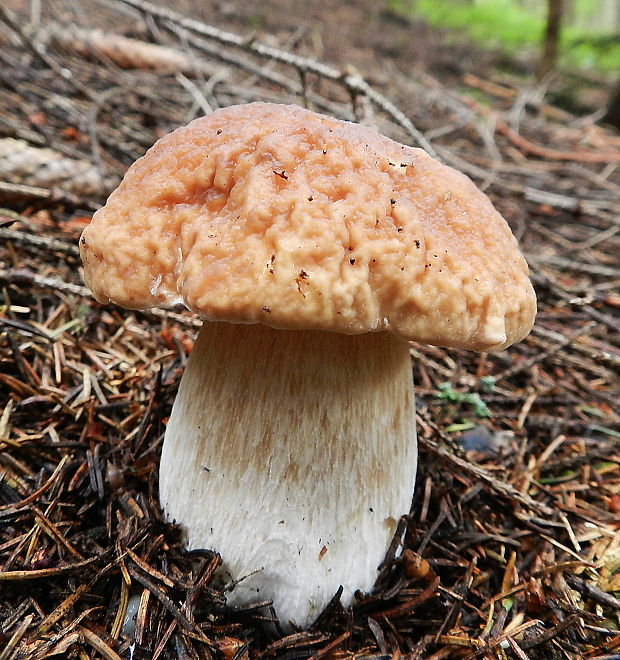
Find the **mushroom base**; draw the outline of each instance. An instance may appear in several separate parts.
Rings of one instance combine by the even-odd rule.
[[[165,435],[160,472],[160,499],[167,518],[182,525],[189,548],[211,548],[220,553],[231,580],[240,580],[229,597],[229,603],[272,600],[280,620],[307,628],[342,584],[344,605],[349,605],[356,590],[371,590],[401,515],[409,511],[415,479],[417,457],[414,396],[408,345],[386,332],[354,336],[318,331],[275,330],[264,326],[206,322],[201,330],[183,377]]]

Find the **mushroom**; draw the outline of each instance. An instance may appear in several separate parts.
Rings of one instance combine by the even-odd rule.
[[[356,590],[370,591],[401,516],[410,510],[417,460],[414,398],[409,340],[482,351],[499,350],[524,337],[532,327],[536,305],[526,263],[505,220],[467,177],[433,160],[424,151],[397,143],[364,126],[338,120],[294,106],[256,103],[220,109],[164,137],[130,168],[121,184],[85,230],[80,240],[86,280],[98,301],[139,309],[182,303],[205,320],[185,370],[165,434],[160,467],[160,500],[166,517],[182,525],[189,548],[213,548],[222,554],[225,570],[236,583],[230,602],[271,599],[281,620],[307,627],[342,584],[342,604],[349,605]]]

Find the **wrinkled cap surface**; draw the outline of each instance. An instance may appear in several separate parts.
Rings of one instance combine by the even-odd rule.
[[[97,299],[137,310],[181,302],[205,319],[269,325],[276,328],[328,330],[351,334],[387,330],[404,339],[444,346],[488,350],[502,348],[524,337],[532,327],[536,305],[527,265],[506,222],[468,177],[436,161],[420,149],[401,145],[363,126],[326,117],[295,106],[258,103],[223,108],[165,136],[129,169],[123,181],[84,231],[80,244],[86,280]]]

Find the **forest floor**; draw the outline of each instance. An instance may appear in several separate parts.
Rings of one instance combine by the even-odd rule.
[[[8,0],[0,11],[0,660],[47,658],[329,658],[600,658],[620,654],[620,136],[595,122],[608,91],[602,81],[565,75],[534,84],[527,59],[515,62],[466,44],[447,46],[444,35],[382,9],[381,3],[178,1],[173,13],[140,0],[60,0],[51,4]],[[178,529],[164,522],[157,499],[157,469],[165,423],[199,323],[183,311],[132,312],[97,304],[82,283],[77,242],[81,231],[132,162],[162,135],[215,107],[256,100],[304,103],[313,109],[370,124],[398,140],[423,147],[476,180],[508,221],[528,260],[540,307],[532,335],[507,351],[486,355],[412,344],[421,454],[416,494],[371,594],[361,594],[352,608],[343,609],[336,598],[308,631],[280,632],[267,602],[232,608],[214,575],[221,559],[210,551],[186,553]],[[119,42],[112,32],[135,40]],[[553,101],[571,99],[562,109]]]

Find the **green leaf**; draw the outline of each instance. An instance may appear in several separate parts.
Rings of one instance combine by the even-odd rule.
[[[459,423],[454,423],[446,427],[443,431],[452,433],[453,432],[459,432],[475,428],[476,424],[469,420],[465,420]]]
[[[609,435],[613,437],[620,438],[620,432],[600,426],[596,425],[590,425],[590,429],[596,431]]]

